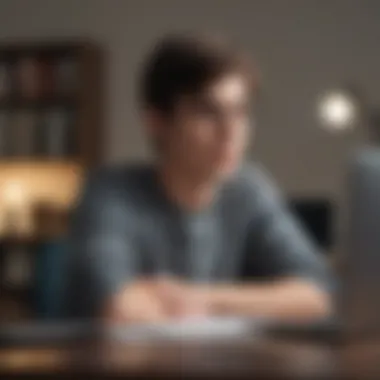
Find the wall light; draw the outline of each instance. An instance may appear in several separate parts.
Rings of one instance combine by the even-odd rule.
[[[317,103],[317,116],[321,126],[330,132],[341,133],[346,132],[358,127],[365,129],[370,143],[380,144],[380,106],[371,104],[363,92],[355,86],[338,87],[326,92],[319,97]]]
[[[317,105],[317,116],[321,123],[322,127],[332,132],[343,132],[354,128],[359,122],[362,111],[360,101],[354,94],[342,89],[337,89],[324,93],[319,99]]]

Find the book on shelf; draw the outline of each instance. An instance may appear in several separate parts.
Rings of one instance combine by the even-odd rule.
[[[3,99],[7,98],[11,93],[11,82],[12,77],[11,72],[11,68],[9,64],[5,62],[0,62],[0,100]]]
[[[0,157],[3,157],[7,155],[7,151],[8,147],[7,146],[7,136],[8,130],[9,118],[7,112],[3,111],[0,110]]]
[[[70,110],[63,108],[54,108],[45,112],[42,118],[42,122],[40,124],[40,153],[48,157],[55,157],[59,158],[68,156],[72,151],[72,124],[73,120],[72,113]]]
[[[9,126],[9,142],[10,151],[7,153],[12,156],[33,156],[35,152],[36,126],[37,120],[37,116],[34,111],[28,110],[21,110],[12,114],[11,119]]]
[[[15,66],[16,92],[21,98],[28,99],[47,98],[57,96],[69,96],[75,93],[78,80],[78,69],[76,59],[71,57],[65,57],[53,60],[44,58],[32,57],[25,57],[18,60]]]
[[[39,97],[40,93],[39,62],[37,58],[32,56],[33,57],[26,57],[19,59],[16,65],[16,72],[17,94],[19,97],[27,99],[35,99]]]
[[[54,74],[55,68],[52,60],[44,59],[39,59],[39,91],[40,97],[47,98],[53,96],[55,92],[54,89]]]
[[[62,58],[56,61],[55,66],[55,90],[57,94],[65,96],[69,96],[75,94],[78,84],[78,67],[77,60],[73,57],[68,57],[66,58]]]
[[[66,279],[62,275],[62,268],[67,252],[67,245],[64,237],[49,240],[37,245],[34,252],[36,259],[35,263],[34,280],[32,285],[33,303],[33,308],[39,318],[54,318],[60,315],[62,297],[59,296],[62,290],[63,282]]]
[[[8,99],[12,97],[19,99],[27,100],[44,99],[53,97],[68,96],[75,95],[79,81],[79,76],[77,59],[71,56],[52,59],[48,57],[40,57],[36,55],[26,55],[12,61],[0,61],[0,98]]]
[[[30,248],[25,246],[9,246],[8,249],[4,249],[4,257],[2,279],[2,287],[11,290],[24,289],[31,285],[33,279],[31,255],[30,254]]]

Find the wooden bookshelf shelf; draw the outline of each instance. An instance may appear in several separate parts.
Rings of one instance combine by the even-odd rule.
[[[0,244],[5,245],[20,245],[18,244],[27,245],[31,245],[41,243],[41,242],[46,241],[46,236],[33,235],[21,236],[13,235],[9,235],[7,236],[0,236]]]
[[[0,109],[4,110],[8,109],[12,110],[23,109],[41,109],[51,107],[60,107],[69,108],[79,106],[79,98],[72,97],[68,96],[62,96],[60,97],[56,96],[54,97],[38,99],[21,99],[23,98],[0,99]]]
[[[71,162],[75,162],[79,163],[82,157],[71,154],[67,154],[63,157],[47,157],[44,155],[34,154],[32,155],[6,155],[0,156],[0,164],[14,163],[17,164],[27,164],[28,166],[32,166],[37,165],[41,163],[63,164],[70,164]]]
[[[104,88],[104,59],[102,49],[95,44],[78,39],[74,41],[56,41],[0,43],[0,311],[0,321],[5,314],[7,318],[14,318],[18,315],[29,316],[28,299],[14,295],[5,296],[5,290],[1,285],[1,279],[9,270],[7,262],[13,255],[17,260],[17,249],[28,251],[26,256],[33,258],[38,255],[33,255],[40,244],[65,236],[67,229],[67,215],[71,210],[82,184],[83,175],[87,169],[96,166],[102,161]],[[27,232],[23,234],[9,234],[9,225],[24,225],[25,221]],[[14,207],[12,212],[12,203],[19,204]],[[18,214],[17,223],[13,217]],[[31,272],[34,265],[34,261],[31,265]]]

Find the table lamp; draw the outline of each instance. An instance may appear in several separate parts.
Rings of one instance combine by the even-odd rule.
[[[28,194],[25,188],[19,183],[15,181],[10,181],[5,183],[2,193],[3,217],[3,227],[5,235],[24,235],[32,233],[32,214],[31,205],[28,198]]]

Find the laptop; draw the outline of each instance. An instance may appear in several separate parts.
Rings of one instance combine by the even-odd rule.
[[[269,333],[294,338],[317,339],[322,341],[349,340],[376,336],[380,331],[380,298],[378,294],[380,286],[380,148],[366,148],[356,153],[349,164],[346,187],[348,213],[346,221],[345,241],[342,262],[338,269],[339,288],[336,294],[335,305],[335,313],[333,317],[312,323],[298,324],[275,324],[268,329]]]
[[[346,241],[347,245],[343,264],[340,275],[342,279],[342,294],[337,304],[344,331],[347,335],[374,334],[380,332],[380,299],[379,295],[380,281],[380,158],[380,148],[369,148],[357,154],[351,165],[348,180],[348,198],[350,209]]]

